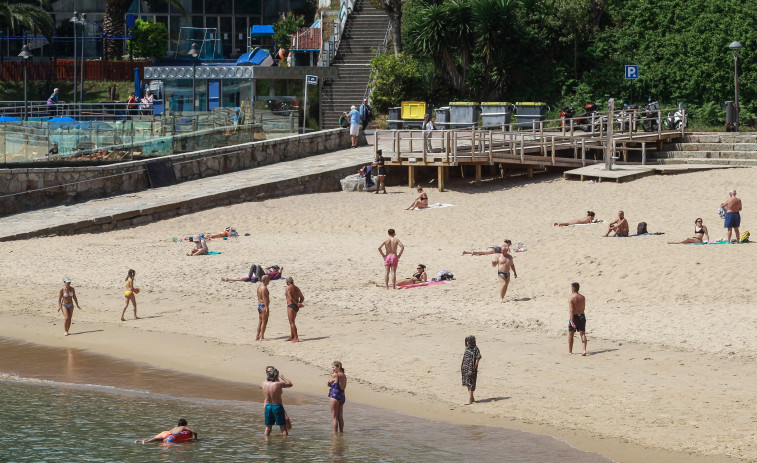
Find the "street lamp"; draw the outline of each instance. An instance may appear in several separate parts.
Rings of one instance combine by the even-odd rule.
[[[739,42],[735,41],[728,46],[731,51],[734,59],[734,76],[735,98],[735,107],[736,117],[734,123],[733,130],[738,133],[739,130],[739,114],[740,110],[738,96],[738,70],[737,65],[738,57],[740,50],[742,46]]]
[[[192,58],[193,67],[192,78],[192,111],[195,111],[196,93],[195,83],[196,73],[196,60],[199,55],[199,51],[196,43],[192,43],[191,47],[188,53]]]
[[[33,55],[29,50],[28,44],[24,44],[21,51],[18,56],[22,58],[24,62],[24,121],[28,120],[27,109],[28,102],[27,85],[27,73],[28,61]]]
[[[87,19],[87,13],[82,13],[81,18],[82,30],[82,34],[81,41],[82,41],[81,58],[80,86],[79,91],[80,92],[79,99],[80,104],[84,103],[83,102],[84,72],[84,66],[85,44],[86,25]]]
[[[70,20],[73,25],[74,36],[73,47],[73,54],[74,52],[73,61],[74,78],[73,80],[74,84],[73,89],[73,104],[75,104],[77,99],[77,42],[77,35],[76,31],[77,25],[80,21],[78,12],[76,10]]]

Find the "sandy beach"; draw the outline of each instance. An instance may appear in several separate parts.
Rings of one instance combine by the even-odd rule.
[[[296,384],[295,391],[325,396],[330,362],[340,359],[349,378],[347,399],[438,420],[511,427],[554,435],[581,449],[602,453],[618,461],[757,461],[753,384],[757,378],[753,282],[757,274],[756,245],[666,245],[693,235],[694,219],[701,216],[713,242],[727,236],[716,210],[733,187],[745,203],[741,231],[750,230],[757,193],[748,189],[757,170],[743,168],[644,178],[625,184],[564,181],[556,174],[488,180],[478,188],[458,180],[443,194],[428,186],[430,203],[450,203],[455,207],[418,211],[403,210],[418,193],[406,187],[388,187],[389,194],[329,193],[288,197],[224,207],[121,231],[3,243],[0,249],[0,335],[46,345],[76,347],[178,371],[258,384],[265,365],[274,364]],[[307,299],[297,318],[301,344],[283,342],[289,334],[283,280],[270,282],[272,309],[265,342],[254,342],[257,317],[254,284],[221,282],[222,277],[241,277],[253,263],[284,265],[284,276],[293,276]],[[397,276],[410,277],[418,263],[426,264],[429,277],[446,268],[456,276],[451,284],[403,290],[382,289],[384,269],[377,248],[391,227],[405,246]],[[528,251],[514,254],[518,277],[512,280],[504,303],[499,301],[496,270],[491,266],[492,256],[460,256],[462,250],[483,250],[507,238],[525,244]],[[568,298],[572,281],[578,281],[587,300],[588,357],[567,354]],[[622,208],[633,230],[641,220],[660,236],[604,238],[604,224],[557,228],[551,223],[581,217],[590,209],[602,220],[613,220]],[[459,382],[465,335],[475,334],[482,354],[475,405],[463,406],[468,394]],[[250,236],[208,242],[217,256],[186,257],[192,244],[174,242],[171,238],[220,230],[229,225]],[[56,299],[64,276],[72,278],[82,309],[74,312],[73,335],[65,338]],[[135,268],[140,320],[120,321],[126,272]]]

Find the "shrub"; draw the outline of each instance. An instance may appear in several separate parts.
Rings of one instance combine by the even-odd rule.
[[[163,23],[159,23],[148,21],[137,20],[135,26],[132,31],[132,40],[131,38],[132,54],[135,56],[156,59],[163,58],[166,54],[168,43],[168,32],[166,27]]]

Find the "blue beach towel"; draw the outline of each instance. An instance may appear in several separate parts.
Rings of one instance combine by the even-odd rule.
[[[684,244],[701,245],[711,245],[728,244],[728,241],[726,240],[720,240],[722,241],[703,243],[686,243]]]
[[[209,255],[219,255],[224,253],[222,252],[220,252],[210,251],[206,254]]]

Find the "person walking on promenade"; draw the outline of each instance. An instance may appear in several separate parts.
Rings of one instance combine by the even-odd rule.
[[[422,129],[423,127],[424,134],[427,138],[426,146],[428,152],[432,151],[432,145],[431,140],[433,136],[433,132],[435,128],[434,124],[429,114],[425,114],[424,117],[423,124]]]
[[[140,292],[139,288],[134,287],[135,270],[130,269],[127,274],[125,282],[126,289],[125,290],[125,304],[124,308],[122,312],[121,321],[125,321],[124,316],[130,302],[132,303],[134,314],[134,319],[140,319],[137,315],[137,305],[135,295]]]
[[[517,278],[517,272],[515,268],[513,258],[509,253],[509,246],[504,246],[500,255],[496,259],[492,261],[492,266],[497,267],[498,277],[501,285],[500,294],[501,301],[504,302],[504,300],[510,280],[510,273],[513,273],[514,277]]]
[[[292,277],[287,277],[286,280],[287,287],[285,292],[287,304],[287,311],[290,328],[290,337],[284,341],[300,342],[295,321],[297,315],[300,308],[304,307],[304,296],[299,288],[295,285]]]
[[[582,340],[583,350],[582,356],[586,356],[587,339],[585,333],[586,318],[585,315],[585,297],[579,293],[580,284],[574,281],[571,285],[572,293],[569,300],[569,336],[568,340],[569,354],[572,354],[574,334],[577,330]]]
[[[389,238],[385,239],[380,245],[378,249],[384,261],[385,269],[385,283],[386,289],[389,289],[389,276],[391,271],[392,281],[392,287],[396,290],[396,272],[399,259],[404,251],[404,246],[399,239],[395,237],[395,229],[389,229],[388,232]]]
[[[361,122],[362,130],[365,131],[369,122],[373,119],[373,114],[372,107],[368,103],[367,98],[364,98],[362,103],[359,109],[360,118]]]
[[[476,388],[477,372],[480,360],[482,357],[479,349],[476,345],[476,341],[475,336],[471,335],[465,338],[465,349],[461,365],[462,385],[467,387],[469,395],[468,402],[464,405],[469,405],[475,402],[474,396],[474,392]]]
[[[727,235],[728,243],[732,243],[731,239],[733,229],[736,232],[735,237],[736,244],[740,241],[740,235],[739,231],[740,223],[740,212],[742,209],[742,200],[736,197],[736,190],[732,189],[729,193],[729,199],[720,205],[726,208],[724,227],[728,229]]]
[[[71,285],[71,279],[67,277],[63,278],[64,286],[59,292],[58,303],[59,304],[58,311],[62,311],[64,315],[64,336],[68,336],[70,328],[72,322],[73,308],[75,302],[77,309],[80,309],[76,295],[75,290]]]
[[[332,364],[332,375],[327,384],[330,388],[329,392],[330,404],[334,432],[344,432],[344,427],[343,410],[346,399],[345,390],[347,383],[347,379],[341,361],[334,361]]]
[[[269,298],[269,291],[267,287],[270,281],[268,275],[263,275],[260,279],[260,283],[257,289],[257,296],[258,302],[257,309],[259,313],[259,320],[256,335],[256,341],[265,341],[264,334],[267,324],[269,316],[270,299]]]
[[[361,119],[360,114],[356,107],[357,106],[352,105],[349,114],[350,120],[350,124],[351,148],[356,148],[358,143],[358,139],[360,128]]]
[[[264,412],[265,426],[264,436],[268,437],[272,430],[274,424],[279,425],[283,436],[288,436],[286,411],[283,406],[282,397],[283,389],[292,387],[293,383],[280,374],[276,368],[266,368],[266,381],[262,382],[259,387],[263,390],[265,410]]]

